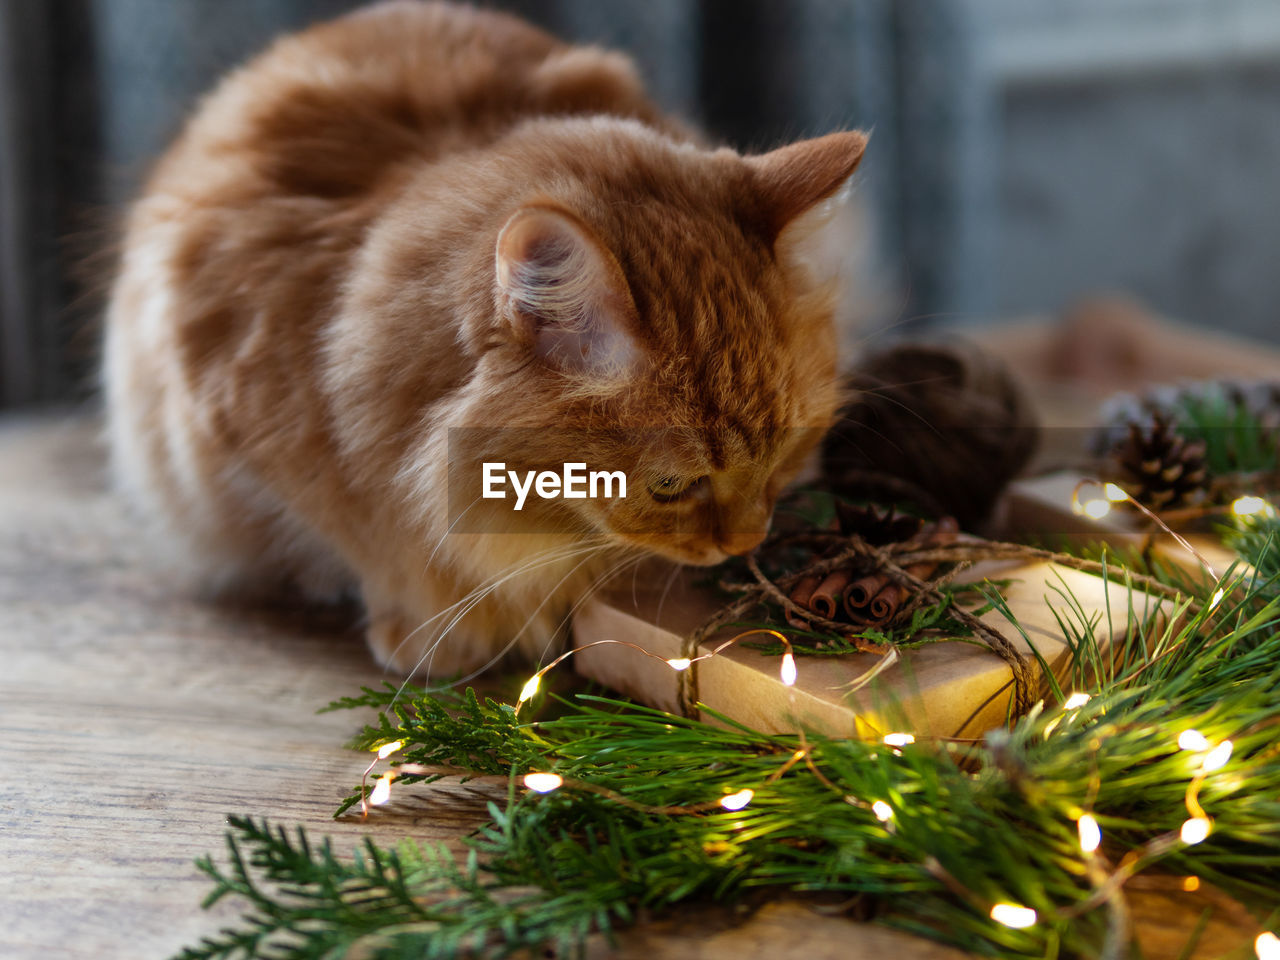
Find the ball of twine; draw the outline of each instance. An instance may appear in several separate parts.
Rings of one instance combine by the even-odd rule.
[[[844,380],[851,399],[823,442],[822,465],[825,484],[836,493],[853,498],[873,498],[887,490],[914,491],[917,505],[940,515],[951,514],[969,529],[987,519],[1001,491],[1025,466],[1036,449],[1039,427],[1030,402],[1002,362],[972,345],[958,342],[899,344],[867,356]]]

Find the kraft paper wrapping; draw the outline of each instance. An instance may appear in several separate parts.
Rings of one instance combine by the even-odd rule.
[[[867,652],[836,657],[797,657],[798,677],[794,688],[785,687],[779,676],[780,659],[737,644],[681,672],[628,647],[609,644],[584,650],[573,657],[579,673],[656,708],[681,714],[683,701],[696,701],[734,720],[769,733],[795,732],[800,727],[839,737],[877,737],[895,731],[943,737],[978,737],[1005,720],[1012,691],[1012,674],[1005,662],[984,646],[961,642],[940,642],[901,652],[901,659],[859,690],[849,688],[880,663],[881,657]],[[1029,659],[1037,677],[1041,676],[1031,643],[1058,674],[1065,668],[1068,650],[1058,616],[1070,624],[1076,621],[1063,594],[1072,593],[1087,617],[1096,619],[1103,644],[1167,609],[1156,599],[1090,575],[1044,563],[1016,566],[983,565],[982,576],[1014,581],[1002,591],[1025,636],[995,610],[982,618],[1001,632]],[[686,656],[684,641],[717,607],[719,601],[686,582],[677,580],[669,591],[629,582],[588,602],[573,619],[574,646],[605,639],[627,640],[664,659]],[[704,653],[745,628],[728,627],[704,641],[698,652]],[[681,683],[691,684],[693,696],[681,697]]]
[[[1101,486],[1091,483],[1080,487],[1085,475],[1064,471],[1016,482],[1009,487],[1002,503],[1002,523],[1007,530],[1017,530],[1019,536],[1040,535],[1051,549],[1061,542],[1091,543],[1106,542],[1116,549],[1146,552],[1194,576],[1206,575],[1205,560],[1219,576],[1237,563],[1236,574],[1242,574],[1247,568],[1239,564],[1237,556],[1214,535],[1201,532],[1179,532],[1193,549],[1193,553],[1167,533],[1152,529],[1153,523],[1134,510],[1117,505],[1097,519],[1075,513],[1072,507],[1073,492],[1079,487],[1082,501],[1102,496]]]

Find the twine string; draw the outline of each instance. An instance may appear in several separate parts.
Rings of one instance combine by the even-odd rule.
[[[867,572],[880,572],[907,591],[910,598],[894,618],[900,622],[926,603],[941,603],[946,599],[941,590],[963,570],[985,560],[1015,560],[1050,563],[1125,584],[1153,596],[1183,604],[1188,615],[1196,616],[1203,606],[1178,589],[1153,578],[1117,566],[1023,544],[966,538],[947,543],[904,542],[875,547],[859,536],[823,530],[809,530],[772,535],[745,559],[754,583],[721,582],[721,587],[739,595],[684,639],[681,655],[694,663],[679,675],[677,695],[682,715],[696,720],[699,716],[698,652],[701,644],[723,626],[748,614],[755,607],[767,601],[816,630],[846,635],[855,625],[826,618],[792,601],[789,592],[805,577],[822,577],[839,568],[855,565]],[[999,629],[972,613],[953,605],[951,612],[974,636],[1010,667],[1013,686],[1013,709],[1018,716],[1026,713],[1037,700],[1038,682],[1030,662]],[[805,567],[777,577],[766,575],[759,565],[760,556],[780,548],[805,548],[817,553],[819,557]],[[947,571],[926,581],[904,569],[917,564],[945,564]]]
[[[838,568],[856,565],[868,572],[880,573],[908,592],[910,599],[894,618],[900,621],[927,603],[943,603],[948,598],[940,591],[965,569],[982,560],[1020,560],[1052,562],[1072,569],[1113,578],[1120,572],[1101,563],[1026,545],[968,539],[947,544],[923,544],[909,541],[876,548],[857,535],[813,531],[773,536],[745,559],[755,583],[722,583],[722,587],[739,594],[685,639],[681,655],[695,662],[679,677],[678,702],[684,717],[699,717],[697,658],[700,645],[719,629],[765,601],[777,605],[785,613],[802,620],[815,630],[846,634],[854,625],[826,618],[792,601],[789,591],[805,577],[821,577]],[[1012,704],[1016,716],[1027,713],[1037,700],[1038,679],[1028,658],[998,629],[971,612],[952,605],[951,614],[1009,667],[1013,685]],[[760,568],[759,556],[768,550],[796,546],[820,549],[825,554],[803,568],[774,578]],[[1125,571],[1129,584],[1153,594],[1187,603],[1186,595],[1156,580]],[[904,568],[922,563],[948,564],[949,570],[926,581],[914,575]]]

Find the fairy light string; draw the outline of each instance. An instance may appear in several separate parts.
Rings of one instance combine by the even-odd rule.
[[[788,690],[793,708],[798,672],[791,641],[780,631],[768,628],[758,628],[739,633],[692,657],[665,658],[633,642],[610,638],[590,642],[563,652],[528,678],[522,686],[514,708],[516,714],[537,695],[547,674],[574,655],[595,647],[613,645],[629,648],[651,659],[661,661],[678,674],[690,671],[697,663],[714,658],[744,639],[762,634],[772,636],[784,646],[784,652],[780,660],[779,679]],[[533,792],[546,793],[563,788],[596,794],[640,812],[671,815],[703,813],[717,809],[736,812],[746,807],[754,797],[756,791],[746,786],[714,800],[688,804],[649,805],[595,784],[549,772],[532,772],[524,775],[523,784]],[[366,817],[370,807],[388,803],[394,771],[377,780],[372,793],[367,792],[367,778],[378,762],[403,747],[403,741],[395,741],[379,748],[376,759],[366,768],[361,783],[362,811]],[[802,761],[818,781],[831,790],[841,792],[837,786],[821,772],[814,761],[802,729],[799,734],[800,747],[790,753],[781,766],[766,778],[765,784],[774,782]],[[470,775],[463,769],[400,763],[397,768],[400,773],[418,776]],[[884,742],[894,748],[916,742],[911,733],[894,733],[884,736]],[[887,806],[874,807],[878,819],[886,819],[879,815]],[[873,805],[859,802],[871,810]]]
[[[797,679],[797,672],[792,645],[789,639],[779,631],[768,628],[758,628],[739,633],[717,645],[708,652],[700,653],[695,649],[692,656],[683,655],[673,658],[662,657],[633,642],[611,638],[593,641],[566,651],[541,668],[525,682],[514,708],[518,713],[522,706],[536,695],[541,686],[542,678],[553,669],[574,655],[595,647],[607,645],[618,645],[634,650],[646,657],[663,662],[679,674],[693,673],[696,664],[713,658],[740,641],[749,637],[764,634],[771,635],[785,646],[780,669],[780,679],[785,686],[793,688]]]
[[[1234,743],[1227,738],[1215,744],[1194,728],[1186,728],[1173,739],[1173,748],[1200,756],[1183,798],[1189,816],[1178,830],[1160,834],[1125,858],[1117,868],[1108,872],[1101,857],[1102,827],[1089,808],[1098,783],[1092,783],[1086,804],[1074,816],[1079,848],[1094,889],[1089,897],[1058,912],[1058,917],[1069,920],[1106,904],[1113,917],[1110,927],[1115,937],[1128,930],[1126,909],[1118,894],[1126,882],[1150,862],[1180,845],[1200,844],[1212,833],[1212,821],[1198,800],[1205,779],[1223,768],[1231,758]],[[760,792],[802,763],[825,787],[839,792],[839,788],[820,771],[802,730],[797,748],[789,751],[780,765],[757,784],[736,786],[715,798],[686,804],[646,804],[610,788],[552,771],[530,771],[520,776],[520,783],[533,794],[548,794],[563,790],[592,794],[644,814],[680,816],[745,811]],[[598,640],[564,652],[532,675],[523,685],[514,710],[518,711],[538,693],[547,674],[575,654],[594,647],[613,644],[624,646],[663,663],[678,674],[690,670],[694,664],[714,657],[748,636],[767,634],[785,645],[778,678],[794,693],[798,673],[789,640],[781,631],[763,628],[738,633],[694,657],[665,658],[632,642],[612,639]],[[380,744],[362,779],[362,811],[388,803],[396,776],[460,776],[496,784],[508,782],[506,777],[477,777],[467,769],[400,762],[380,776],[366,795],[367,779],[380,761],[389,759],[405,746],[401,739]],[[995,922],[1017,930],[1040,922],[1035,909],[1004,899],[985,903],[970,891],[965,898]],[[845,797],[849,804],[862,810],[889,830],[894,830],[895,810],[885,798]],[[1092,701],[1091,694],[1077,691],[1065,697],[1058,714],[1043,727],[1046,736],[1065,718],[1072,717]],[[890,754],[897,755],[918,741],[915,734],[897,730],[877,737]],[[938,863],[925,867],[941,880],[945,872]]]
[[[1095,887],[1093,895],[1059,913],[1064,918],[1078,916],[1109,902],[1114,912],[1123,909],[1114,903],[1124,883],[1146,864],[1180,844],[1192,845],[1205,841],[1212,831],[1212,821],[1198,800],[1205,778],[1227,765],[1234,747],[1230,739],[1214,744],[1195,728],[1182,729],[1173,742],[1177,749],[1202,755],[1199,764],[1187,787],[1184,802],[1189,816],[1177,831],[1161,834],[1130,855],[1112,872],[1103,871],[1097,859],[1104,835],[1094,814],[1084,809],[1074,817],[1080,850]],[[685,804],[646,804],[606,787],[550,771],[530,771],[520,781],[530,792],[545,794],[564,789],[593,794],[643,813],[659,815],[697,815],[718,811],[736,813],[749,807],[759,789],[779,780],[801,762],[827,788],[839,792],[839,788],[821,773],[801,729],[798,748],[790,751],[783,762],[757,786],[740,786],[714,799]],[[631,641],[602,639],[565,651],[532,675],[524,684],[514,708],[516,713],[538,693],[547,674],[577,653],[599,646],[620,645],[663,663],[679,675],[691,672],[697,663],[710,659],[749,636],[770,635],[784,646],[778,678],[790,690],[793,702],[798,672],[790,640],[778,630],[763,628],[743,631],[694,656],[669,658],[658,655]],[[401,763],[380,777],[362,805],[367,816],[369,806],[388,803],[392,783],[398,774],[471,776],[466,770]],[[1034,909],[1000,900],[982,908],[994,921],[1016,929],[1034,924],[1038,919]],[[889,829],[893,829],[894,809],[885,799],[845,798],[851,805],[863,809]],[[1047,737],[1063,719],[1074,715],[1091,701],[1091,694],[1077,691],[1064,698],[1060,714],[1045,724],[1044,733]],[[908,732],[889,732],[879,738],[891,754],[900,755],[903,748],[916,743],[916,736]],[[375,766],[404,747],[401,740],[381,744],[362,781],[362,793]]]
[[[1130,851],[1117,868],[1095,887],[1094,893],[1084,900],[1059,912],[1061,919],[1072,919],[1083,915],[1117,897],[1120,890],[1129,879],[1150,863],[1180,846],[1193,846],[1205,841],[1212,833],[1213,821],[1199,801],[1199,792],[1207,777],[1223,769],[1233,753],[1233,741],[1227,738],[1215,745],[1196,729],[1187,729],[1178,734],[1172,745],[1178,750],[1201,755],[1200,763],[1187,785],[1183,800],[1189,816],[1177,829],[1157,835],[1141,847]],[[1183,879],[1183,889],[1190,892],[1200,888],[1199,878],[1190,876]],[[1085,832],[1082,828],[1080,836],[1083,850]]]
[[[935,938],[978,953],[1123,957],[1133,949],[1126,903],[1136,895],[1127,879],[1146,869],[1148,889],[1208,892],[1266,908],[1272,903],[1279,838],[1271,808],[1280,771],[1274,666],[1280,659],[1278,576],[1255,574],[1251,586],[1206,617],[1176,616],[1106,637],[1088,608],[1054,611],[1079,642],[1054,667],[1053,697],[971,747],[919,730],[916,744],[888,729],[797,737],[768,723],[703,724],[619,698],[583,696],[540,714],[541,673],[517,715],[515,692],[495,698],[472,689],[365,689],[328,707],[381,711],[357,736],[356,744],[379,756],[336,814],[363,807],[390,828],[421,817],[422,807],[387,811],[366,801],[409,799],[408,784],[456,775],[465,781],[417,794],[431,801],[464,798],[469,783],[482,782],[490,817],[469,839],[465,861],[446,849],[386,847],[369,838],[355,862],[270,823],[231,817],[225,868],[206,857],[200,864],[219,888],[250,902],[239,930],[227,930],[225,944],[261,936],[263,916],[277,924],[271,943],[403,931],[402,893],[430,909],[432,920],[407,934],[419,954],[467,940],[538,953],[548,941],[586,947],[607,917],[623,921],[664,893],[663,907],[705,905],[709,891],[729,905],[757,892],[846,891],[851,899],[827,906],[831,914],[870,906]],[[1263,525],[1230,545],[1256,571],[1271,571],[1273,526]],[[670,680],[695,668],[674,643],[663,646],[664,666],[630,655],[628,666]],[[679,803],[670,817],[631,813],[626,802]],[[1280,942],[1270,933],[1254,942],[1260,960],[1276,960]],[[1206,613],[1213,586],[1197,579],[1186,592]],[[809,692],[824,672],[803,661],[796,671]],[[1211,828],[1200,840],[1187,821]],[[977,556],[951,554],[952,568]],[[1062,599],[1080,605],[1068,585]]]
[[[830,621],[793,603],[787,592],[801,577],[823,575],[841,566],[858,561],[884,573],[893,582],[906,589],[912,599],[903,609],[907,611],[924,602],[941,602],[945,599],[937,589],[966,565],[983,560],[1016,560],[1048,562],[1111,580],[1118,579],[1120,572],[1114,565],[1023,544],[961,538],[949,543],[924,545],[911,542],[874,547],[857,537],[826,531],[811,531],[801,534],[781,534],[768,538],[759,550],[783,544],[809,547],[832,554],[775,581],[761,570],[755,553],[744,558],[755,582],[750,584],[722,583],[722,587],[740,593],[740,599],[728,605],[686,639],[681,658],[693,661],[702,642],[758,601],[767,600],[810,623],[814,629],[846,630],[848,625]],[[1015,715],[1024,715],[1034,703],[1035,675],[1027,658],[995,627],[964,609],[953,608],[952,613],[982,642],[1008,664],[1013,676]],[[1173,601],[1193,617],[1199,614],[1204,606],[1184,591],[1149,575],[1123,570],[1123,583],[1154,597]],[[678,677],[677,698],[682,715],[697,719],[698,687],[696,670]],[[921,564],[947,564],[952,569],[928,582],[912,575],[906,568]],[[1111,495],[1118,497],[1123,492],[1117,486]]]
[[[786,592],[801,576],[825,573],[853,560],[870,561],[894,583],[906,589],[914,599],[906,608],[908,612],[920,601],[940,603],[946,600],[937,588],[943,577],[930,582],[913,575],[906,567],[931,559],[934,549],[943,555],[933,562],[966,563],[969,558],[954,554],[952,547],[972,548],[974,544],[962,542],[924,546],[910,543],[899,545],[906,552],[896,556],[892,549],[875,547],[856,537],[840,537],[839,541],[846,548],[835,556],[818,562],[775,583],[762,572],[754,553],[744,558],[761,594],[779,605],[786,611],[822,627],[843,629],[845,625],[828,621],[793,603]],[[953,606],[951,613],[991,650],[1007,662],[1013,677],[1015,711],[1020,715],[1026,713],[1033,703],[1034,675],[1027,659],[1000,631],[968,611]],[[696,648],[708,631],[722,626],[727,619],[713,620],[688,638],[687,645]],[[730,606],[733,616],[737,616],[738,606]],[[696,687],[691,687],[690,697],[696,693]]]
[[[1162,833],[1127,854],[1113,870],[1102,853],[1104,830],[1091,808],[1098,781],[1092,781],[1087,800],[1072,813],[1080,855],[1093,890],[1087,897],[1054,913],[1058,920],[1067,920],[1106,905],[1112,915],[1108,940],[1123,936],[1128,929],[1127,910],[1119,893],[1126,882],[1143,868],[1175,848],[1203,843],[1212,833],[1214,823],[1198,798],[1207,779],[1230,763],[1234,741],[1225,738],[1216,743],[1190,727],[1174,736],[1172,747],[1200,756],[1183,796],[1188,818],[1176,829]],[[802,765],[824,786],[839,793],[839,787],[823,774],[801,729],[797,748],[789,750],[776,768],[757,783],[726,786],[719,797],[686,804],[646,804],[614,789],[549,770],[531,770],[520,776],[520,783],[533,794],[550,794],[564,790],[592,794],[642,813],[658,815],[702,815],[718,812],[735,814],[748,809],[761,791]],[[741,632],[704,651],[698,643],[686,644],[679,657],[662,657],[629,640],[602,639],[565,651],[536,672],[523,685],[512,712],[517,716],[537,695],[547,674],[572,656],[594,647],[617,644],[663,663],[679,677],[696,677],[697,664],[712,659],[742,640],[755,635],[769,635],[782,644],[784,652],[779,662],[779,680],[787,687],[793,704],[799,672],[790,640],[780,630],[761,628]],[[471,780],[510,782],[508,777],[478,777],[464,769],[395,762],[368,791],[367,780],[378,764],[404,748],[403,740],[381,743],[361,782],[362,810],[388,802],[396,776],[464,776]],[[1041,922],[1035,909],[1006,899],[985,901],[968,890],[964,898],[996,923],[1018,930]],[[845,801],[892,832],[895,828],[896,808],[885,798],[844,796]],[[1064,698],[1059,714],[1047,722],[1041,731],[1047,738],[1059,724],[1080,712],[1093,698],[1086,692],[1074,692]],[[877,736],[889,754],[897,755],[917,741],[914,733],[896,731]],[[954,879],[932,857],[923,866],[955,893]],[[1198,888],[1200,879],[1190,875],[1181,882],[1185,890]],[[1259,952],[1272,949],[1269,940]],[[952,738],[928,738],[940,742]]]
[[[1109,513],[1113,503],[1125,503],[1138,510],[1161,530],[1170,536],[1185,550],[1198,561],[1215,580],[1222,579],[1209,560],[1188,540],[1169,526],[1166,521],[1115,483],[1102,481],[1092,478],[1084,478],[1077,483],[1072,493],[1072,510],[1098,521]],[[1097,486],[1103,488],[1104,498],[1080,501],[1080,490],[1088,486]]]
[[[1173,736],[1170,748],[1195,754],[1198,758],[1184,797],[1189,817],[1178,830],[1162,833],[1129,855],[1110,873],[1100,858],[1103,830],[1092,812],[1084,808],[1074,815],[1080,851],[1095,890],[1088,897],[1057,912],[1058,919],[1072,919],[1106,904],[1114,917],[1110,925],[1115,937],[1128,930],[1127,911],[1118,893],[1126,882],[1146,865],[1180,845],[1195,845],[1210,836],[1212,822],[1197,798],[1206,779],[1229,764],[1234,744],[1228,738],[1215,743],[1192,727]],[[530,771],[520,776],[520,783],[533,794],[549,794],[563,789],[592,794],[639,812],[656,815],[703,815],[715,812],[737,813],[750,807],[758,793],[803,763],[831,789],[839,789],[815,766],[810,748],[801,732],[798,745],[773,772],[754,785],[739,785],[715,798],[686,804],[646,804],[610,788],[552,771]],[[400,762],[378,778],[365,806],[386,804],[390,797],[391,785],[397,776],[461,776],[497,785],[509,781],[508,777],[480,776],[462,768]],[[1006,899],[987,902],[970,890],[963,897],[993,921],[1013,929],[1023,929],[1041,921],[1035,909]],[[852,805],[861,809],[889,830],[894,830],[895,810],[884,798],[867,799],[844,797]],[[548,671],[575,653],[599,644],[616,643],[641,649],[628,641],[597,641],[567,652],[541,669],[523,686],[522,693],[536,693]],[[877,738],[894,755],[918,742],[914,734],[894,731]],[[1076,714],[1093,699],[1088,694],[1076,693],[1064,699],[1058,719]],[[401,739],[381,744],[365,773],[366,779],[380,761],[389,759],[405,745]],[[924,862],[927,870],[954,890],[953,878],[931,857]],[[710,658],[746,636],[747,632],[720,644],[700,657]],[[643,650],[646,655],[662,661],[677,672],[689,667]],[[1199,886],[1198,878],[1188,877],[1182,884],[1187,890]],[[755,630],[747,633],[769,633],[781,640],[787,639],[775,630]],[[1085,804],[1091,806],[1095,783]]]

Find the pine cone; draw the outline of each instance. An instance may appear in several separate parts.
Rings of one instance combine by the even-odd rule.
[[[1094,456],[1108,458],[1114,449],[1125,442],[1131,423],[1146,424],[1154,416],[1160,415],[1175,424],[1200,422],[1200,429],[1217,427],[1228,430],[1243,417],[1256,420],[1267,443],[1280,443],[1280,381],[1217,380],[1152,386],[1137,394],[1126,392],[1114,394],[1104,402],[1099,411],[1101,425],[1089,436],[1089,450]]]
[[[1112,451],[1112,459],[1117,471],[1115,479],[1134,499],[1156,512],[1201,503],[1207,495],[1208,474],[1205,462],[1205,446],[1203,441],[1189,442],[1177,432],[1170,420],[1162,414],[1154,413],[1143,423],[1131,422],[1128,426],[1128,437]]]

